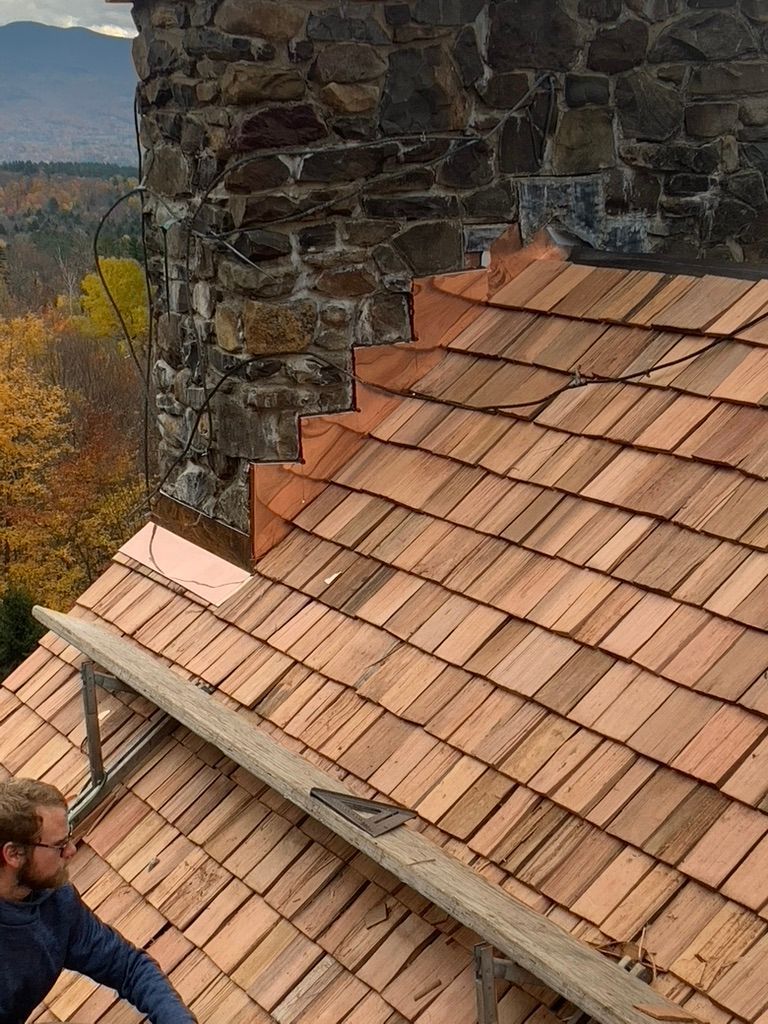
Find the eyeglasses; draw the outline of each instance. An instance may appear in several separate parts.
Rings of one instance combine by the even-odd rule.
[[[71,828],[66,838],[54,844],[39,843],[29,843],[24,845],[36,847],[41,847],[58,851],[60,856],[62,856],[66,850],[72,843],[73,832]]]

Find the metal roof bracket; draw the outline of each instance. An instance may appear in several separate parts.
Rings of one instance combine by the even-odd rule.
[[[342,793],[315,788],[310,791],[310,796],[320,801],[350,822],[372,836],[378,836],[393,830],[407,820],[416,816],[414,812],[387,804],[355,797]]]

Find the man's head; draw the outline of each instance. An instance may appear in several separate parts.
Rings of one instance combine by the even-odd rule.
[[[68,877],[67,862],[74,854],[74,847],[69,838],[66,801],[60,792],[51,785],[33,780],[21,778],[0,782],[0,895],[12,898],[26,895],[31,891],[54,888],[65,883]]]

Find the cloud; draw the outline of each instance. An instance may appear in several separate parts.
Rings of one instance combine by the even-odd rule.
[[[16,21],[32,21],[63,27],[82,27],[106,34],[124,36],[134,36],[136,32],[130,12],[130,4],[111,4],[108,9],[105,0],[2,0],[0,16],[0,25]]]

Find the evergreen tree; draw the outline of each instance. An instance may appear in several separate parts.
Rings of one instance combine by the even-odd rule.
[[[7,589],[0,601],[0,681],[4,679],[31,653],[44,631],[43,627],[32,617],[33,600],[25,590],[12,586]]]

